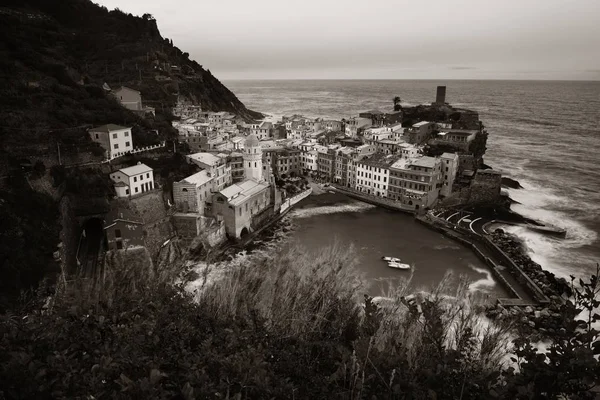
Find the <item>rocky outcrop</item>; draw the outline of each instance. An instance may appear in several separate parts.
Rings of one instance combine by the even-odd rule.
[[[520,183],[516,180],[511,178],[506,177],[502,177],[502,186],[505,187],[513,189],[521,189],[523,188]]]
[[[522,242],[514,236],[506,233],[502,229],[498,229],[491,235],[490,239],[520,267],[525,273],[548,297],[553,296],[571,295],[571,290],[570,286],[566,280],[562,278],[558,278],[552,273],[543,269],[540,265],[536,263],[526,254],[526,250]]]

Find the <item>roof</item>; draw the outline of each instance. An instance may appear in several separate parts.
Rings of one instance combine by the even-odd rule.
[[[203,185],[213,179],[205,169],[201,171],[185,178],[181,181],[179,182],[184,182],[192,184],[194,184],[197,186]]]
[[[458,158],[458,154],[454,153],[449,153],[445,152],[439,157],[443,158],[447,158],[451,159]]]
[[[140,93],[140,91],[124,86],[119,87],[118,89],[114,90],[115,92],[121,90],[126,90],[124,89],[132,91],[139,93]]]
[[[254,195],[268,188],[269,184],[265,182],[260,182],[253,180],[246,180],[236,184],[234,184],[220,191],[219,193],[226,197],[230,205],[237,206],[243,203]]]
[[[386,155],[382,153],[377,153],[372,156],[364,159],[360,163],[367,165],[379,167],[388,167],[393,165],[401,157],[397,155]]]
[[[434,168],[436,164],[437,160],[436,158],[427,156],[423,156],[418,158],[413,161],[412,165],[422,167],[430,168]]]
[[[117,171],[124,173],[128,176],[133,176],[148,172],[152,172],[154,170],[153,169],[146,165],[142,163],[137,163],[139,164],[130,167],[124,168]]]
[[[139,224],[143,224],[143,220],[138,217],[130,210],[120,207],[112,207],[106,215],[105,217],[104,230],[114,225],[118,221],[126,221],[132,223]]]
[[[204,152],[203,152],[193,154],[185,156],[194,161],[197,161],[201,163],[209,166],[213,166],[217,165],[221,162],[221,158],[213,154]]]
[[[114,131],[120,130],[131,129],[131,128],[118,125],[114,124],[107,124],[105,125],[99,126],[95,128],[91,128],[89,132],[101,132],[108,133]]]
[[[248,148],[249,147],[256,147],[260,146],[260,143],[256,135],[252,134],[251,134],[249,135],[248,135],[244,143],[244,147]]]
[[[416,127],[420,127],[431,123],[428,121],[422,121],[417,123],[416,123],[411,126]]]

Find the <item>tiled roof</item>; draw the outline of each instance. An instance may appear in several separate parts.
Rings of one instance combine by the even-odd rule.
[[[133,176],[148,172],[152,172],[154,170],[153,169],[146,165],[142,163],[139,163],[139,164],[129,167],[118,170],[128,176]]]
[[[113,124],[107,124],[94,128],[90,129],[91,132],[103,132],[108,133],[112,131],[122,130],[127,129],[131,129],[128,127],[124,127],[119,125]]]

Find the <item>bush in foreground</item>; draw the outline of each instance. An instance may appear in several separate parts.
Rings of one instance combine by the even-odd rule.
[[[544,372],[545,366],[535,361],[540,357],[528,350],[519,354],[520,370],[505,369],[507,329],[484,323],[477,305],[469,296],[464,283],[449,294],[447,282],[411,302],[406,284],[396,288],[387,301],[376,304],[369,296],[360,302],[364,287],[350,266],[355,258],[350,250],[337,246],[315,254],[296,249],[252,257],[241,265],[226,269],[221,279],[205,283],[196,294],[186,293],[182,284],[173,285],[175,271],[154,271],[150,268],[133,271],[107,270],[93,282],[80,279],[66,283],[45,312],[2,318],[0,342],[0,394],[7,398],[203,398],[266,399],[278,398],[345,399],[378,398],[432,399],[540,398],[536,381]],[[597,339],[588,330],[585,336],[569,343],[573,355]],[[587,368],[586,380],[594,380],[593,359],[586,358],[572,369]],[[585,398],[588,387],[569,392],[572,398]],[[551,394],[566,392],[564,384]],[[559,362],[568,362],[568,354]],[[578,335],[575,328],[569,334]]]

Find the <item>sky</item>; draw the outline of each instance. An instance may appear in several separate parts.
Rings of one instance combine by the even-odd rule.
[[[133,15],[152,14],[156,19],[162,36],[172,39],[175,45],[222,80],[247,79],[525,79],[600,80],[600,0],[367,0],[360,1],[322,0],[93,0],[110,9],[118,8]]]

